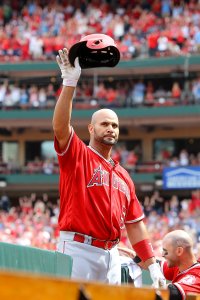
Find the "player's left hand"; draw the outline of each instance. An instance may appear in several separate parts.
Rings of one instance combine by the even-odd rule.
[[[59,67],[61,71],[61,76],[63,79],[63,84],[67,86],[71,86],[76,87],[78,81],[81,74],[81,70],[78,57],[75,60],[75,67],[71,66],[71,65],[68,58],[68,52],[67,48],[62,49],[64,50],[60,50],[58,51],[59,55],[56,56],[56,59]]]
[[[158,263],[154,263],[150,265],[149,264],[148,269],[149,269],[151,278],[153,282],[152,286],[155,288],[165,288],[166,286],[166,280],[162,272],[159,264]]]

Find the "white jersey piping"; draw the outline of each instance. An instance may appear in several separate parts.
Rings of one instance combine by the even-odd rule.
[[[70,145],[72,138],[74,134],[74,131],[72,126],[71,128],[71,132],[69,140],[66,146],[66,149],[61,153],[56,152],[57,154],[57,155],[61,156],[65,156],[64,155],[67,151]]]
[[[106,161],[106,162],[110,163],[110,161],[104,158],[100,153],[90,146],[86,146],[95,153]]]

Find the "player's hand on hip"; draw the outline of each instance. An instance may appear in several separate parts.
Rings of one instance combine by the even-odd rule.
[[[153,282],[152,286],[155,288],[162,288],[166,287],[166,280],[162,272],[159,264],[158,263],[154,263],[150,265],[149,264],[148,269],[149,269],[151,278]]]
[[[68,51],[65,47],[64,49],[58,51],[59,55],[56,56],[56,59],[61,71],[61,76],[63,79],[63,85],[67,86],[71,86],[76,87],[78,81],[81,73],[81,69],[79,63],[78,56],[75,60],[75,67],[71,66],[71,65],[68,58]]]

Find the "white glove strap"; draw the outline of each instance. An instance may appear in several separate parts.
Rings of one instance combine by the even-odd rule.
[[[71,79],[67,79],[65,77],[63,80],[63,85],[66,86],[76,87],[77,85],[78,80]]]

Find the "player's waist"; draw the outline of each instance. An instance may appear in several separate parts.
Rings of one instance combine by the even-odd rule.
[[[65,231],[60,231],[60,238],[63,239],[74,241],[81,243],[87,244],[96,247],[101,248],[106,250],[110,250],[111,249],[119,243],[119,239],[113,240],[102,240],[94,238],[90,236],[75,232]]]

